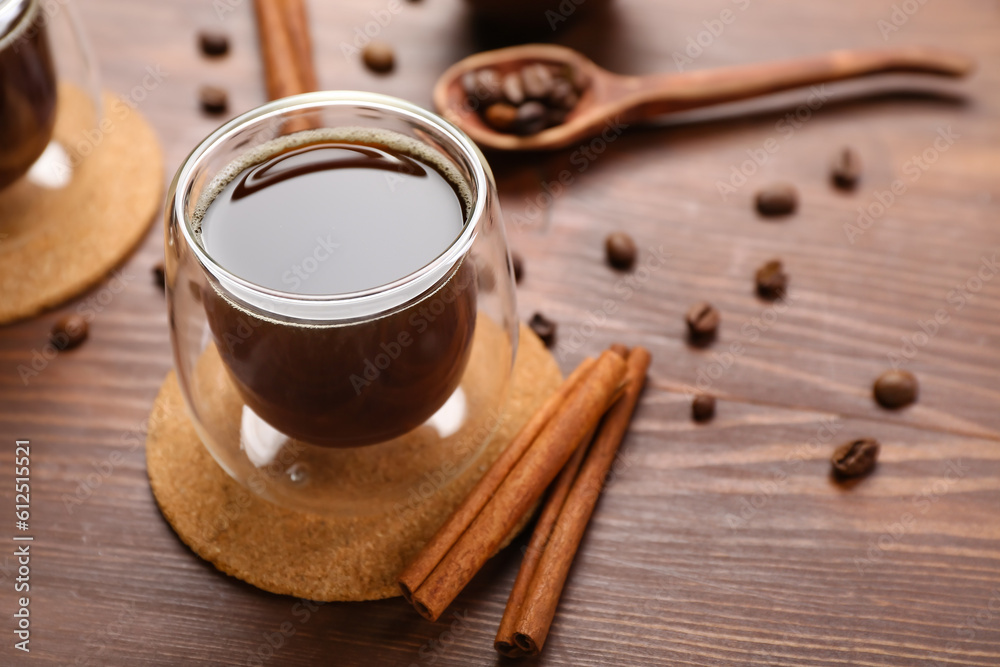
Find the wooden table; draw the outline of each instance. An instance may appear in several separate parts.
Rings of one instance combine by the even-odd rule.
[[[648,388],[623,451],[626,464],[606,490],[571,574],[541,665],[998,665],[1000,656],[1000,270],[994,263],[1000,248],[1000,6],[987,0],[665,1],[615,0],[610,8],[542,31],[545,38],[577,47],[611,70],[635,73],[671,70],[690,42],[708,44],[684,67],[699,68],[804,55],[841,47],[928,44],[965,49],[981,62],[977,74],[959,86],[896,77],[828,88],[819,104],[804,91],[673,126],[629,130],[588,156],[579,148],[549,155],[493,158],[513,246],[527,261],[518,304],[523,318],[541,310],[560,324],[558,357],[564,370],[614,341],[649,346],[655,358]],[[57,311],[0,330],[0,431],[4,437],[3,506],[14,504],[10,465],[14,438],[31,438],[33,459],[32,651],[28,657],[12,649],[13,577],[11,548],[0,554],[3,616],[0,663],[40,665],[495,665],[492,638],[518,565],[517,547],[494,558],[436,625],[420,618],[400,600],[304,608],[220,574],[182,545],[160,515],[148,488],[142,446],[146,415],[171,362],[165,307],[149,269],[163,253],[160,222],[123,268],[129,284],[96,318],[85,346],[60,355],[26,387],[15,370],[43,345]],[[147,2],[85,0],[80,8],[108,88],[125,95],[154,67],[166,78],[139,106],[163,138],[170,175],[193,146],[220,122],[199,113],[196,90],[205,82],[227,86],[234,114],[265,101],[249,0]],[[380,33],[397,48],[398,68],[391,76],[372,76],[341,49],[387,2],[311,3],[321,84],[329,88],[376,90],[430,105],[431,83],[451,62],[482,47],[459,0],[406,2]],[[877,437],[884,447],[876,473],[854,484],[838,485],[829,478],[829,456],[836,443],[859,436]],[[920,403],[900,412],[883,411],[872,402],[869,389],[894,352],[921,379]],[[603,264],[602,238],[616,228],[629,231],[642,247],[640,267],[661,247],[669,260],[633,277],[633,286]],[[778,179],[793,181],[801,191],[801,211],[785,221],[761,221],[751,207],[756,188]],[[685,343],[683,312],[704,298],[724,314],[719,340],[707,349],[693,349]],[[788,305],[777,308],[754,297],[751,279],[758,264],[781,257],[792,279]],[[853,195],[829,185],[828,160],[845,143],[864,157],[864,181]],[[685,391],[700,375],[721,400],[713,423],[694,425]],[[216,63],[198,55],[194,34],[201,26],[219,26],[232,36],[232,54]],[[772,137],[779,148],[724,200],[716,183],[726,181]],[[532,202],[567,169],[573,183],[533,216]],[[859,206],[877,214],[852,244],[844,226],[857,223]],[[907,190],[879,212],[878,197],[898,178]],[[930,335],[919,327],[938,314],[949,320]],[[957,91],[958,99],[921,95],[925,90]],[[721,31],[715,21],[726,8],[733,13]]]

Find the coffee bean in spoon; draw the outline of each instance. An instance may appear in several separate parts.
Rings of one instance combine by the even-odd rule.
[[[775,183],[761,189],[756,196],[756,208],[761,215],[771,217],[789,215],[796,210],[798,202],[798,194],[796,188],[788,183]]]
[[[485,121],[494,129],[501,132],[510,132],[518,121],[518,108],[503,102],[499,102],[489,106],[484,114]]]
[[[512,105],[517,106],[523,103],[525,99],[524,89],[521,77],[519,72],[511,72],[503,77],[501,85],[502,92],[506,101]]]
[[[549,95],[548,101],[550,105],[558,109],[570,110],[575,106],[578,100],[578,96],[571,83],[567,80],[562,78],[557,78],[553,84],[552,90]]]
[[[861,171],[861,161],[856,151],[849,147],[844,147],[839,151],[834,160],[831,171],[832,181],[837,188],[844,190],[850,190],[854,189],[860,179]]]
[[[898,369],[891,369],[882,374],[875,382],[873,388],[873,394],[877,402],[882,406],[889,409],[901,408],[914,402],[917,398],[919,391],[919,386],[916,377],[909,371]]]
[[[513,127],[521,134],[528,135],[537,133],[545,128],[547,119],[547,108],[539,102],[535,101],[528,101],[518,107],[516,121]]]
[[[552,73],[546,65],[539,63],[534,63],[524,67],[521,71],[524,92],[527,98],[541,100],[547,98],[552,90],[554,82]]]

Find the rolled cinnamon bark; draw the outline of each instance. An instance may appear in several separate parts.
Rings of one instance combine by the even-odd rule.
[[[412,598],[412,592],[419,587],[454,545],[494,494],[500,485],[569,395],[587,375],[595,362],[587,357],[533,416],[491,466],[465,499],[397,579],[403,594],[409,602]]]
[[[568,573],[608,473],[611,468],[639,398],[651,358],[647,350],[636,346],[628,355],[627,386],[623,398],[613,406],[601,424],[598,433],[563,505],[548,542],[539,560],[514,631],[514,644],[528,655],[537,655],[541,650],[547,637]]]
[[[586,378],[568,397],[500,485],[496,492],[442,560],[412,594],[411,601],[419,613],[430,620],[436,620],[482,566],[497,550],[504,539],[542,494],[621,392],[625,376],[626,364],[618,354],[607,350],[599,358]]]

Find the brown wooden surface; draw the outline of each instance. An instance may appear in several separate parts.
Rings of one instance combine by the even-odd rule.
[[[960,310],[947,297],[1000,250],[1000,74],[1000,14],[996,1],[968,0],[894,3],[920,9],[884,42],[877,21],[890,21],[894,0],[613,1],[610,9],[549,32],[541,15],[543,37],[581,49],[600,65],[625,74],[675,70],[673,56],[726,8],[736,17],[689,67],[709,67],[811,54],[834,48],[919,44],[965,49],[981,61],[976,75],[958,87],[896,77],[828,89],[880,93],[865,99],[833,98],[788,138],[774,125],[807,98],[787,93],[768,105],[743,105],[741,118],[626,132],[590,161],[577,152],[493,159],[513,245],[527,260],[518,305],[523,318],[540,309],[560,322],[560,341],[572,343],[574,329],[591,334],[558,354],[564,370],[613,341],[646,345],[655,356],[650,382],[623,450],[626,463],[598,505],[539,665],[1000,665],[1000,278],[992,276]],[[158,221],[139,253],[123,266],[129,286],[98,314],[85,346],[59,355],[26,387],[15,369],[43,346],[56,312],[0,330],[0,432],[4,439],[0,501],[13,505],[10,461],[15,437],[32,439],[32,652],[27,658],[13,649],[12,521],[3,524],[0,557],[0,663],[52,665],[246,665],[278,643],[267,665],[496,665],[491,642],[517,568],[517,547],[493,559],[436,625],[422,619],[401,600],[323,606],[307,618],[295,600],[267,594],[221,575],[182,545],[159,515],[148,488],[141,445],[143,423],[171,359],[163,299],[148,272],[163,250]],[[80,7],[109,89],[126,95],[156,65],[168,76],[140,105],[163,139],[169,173],[219,120],[200,115],[195,91],[204,83],[227,85],[233,114],[263,102],[264,89],[250,2],[222,0],[215,6],[235,6],[220,22],[210,1],[83,0]],[[498,41],[476,41],[464,5],[456,0],[428,0],[403,6],[380,35],[397,46],[397,71],[374,77],[339,48],[387,2],[311,3],[321,87],[389,92],[428,106],[433,80],[453,61]],[[921,378],[920,403],[893,414],[874,406],[869,387],[901,340],[942,307],[951,318],[906,366]],[[671,257],[627,298],[615,286],[624,279],[601,263],[604,234],[620,228]],[[877,436],[884,448],[874,476],[840,487],[829,479],[828,455],[838,441],[857,436]],[[746,348],[711,386],[722,397],[714,423],[694,425],[683,389],[735,342]],[[753,191],[772,179],[790,179],[802,190],[801,212],[785,221],[760,221],[751,209]],[[781,256],[791,276],[791,306],[776,317],[752,293],[754,268]],[[716,303],[724,316],[719,340],[708,349],[694,350],[683,341],[683,312],[700,298]],[[864,180],[855,194],[836,193],[828,184],[827,162],[844,142],[857,147],[865,163]],[[899,177],[909,189],[852,245],[842,226]],[[781,148],[726,202],[714,184],[773,136]],[[938,129],[950,127],[959,137],[915,183],[903,170],[906,160],[932,146]],[[232,54],[216,62],[200,58],[193,35],[200,26],[219,26],[232,35]],[[568,168],[573,182],[533,220],[527,203]],[[964,102],[903,93],[913,87],[958,90]],[[584,324],[610,298],[617,309],[595,328]],[[124,459],[106,478],[88,477],[102,461]],[[819,447],[808,446],[826,424],[837,434]],[[754,341],[755,316],[773,323]],[[79,484],[86,501],[67,507]]]

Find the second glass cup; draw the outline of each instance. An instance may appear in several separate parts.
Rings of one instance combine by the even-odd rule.
[[[169,193],[166,217],[167,287],[176,369],[189,414],[205,446],[229,474],[256,493],[290,508],[352,516],[398,510],[427,479],[440,488],[476,461],[502,420],[518,336],[512,275],[493,179],[481,154],[464,134],[442,118],[401,100],[369,93],[323,91],[276,101],[230,121],[198,146],[179,169]]]

